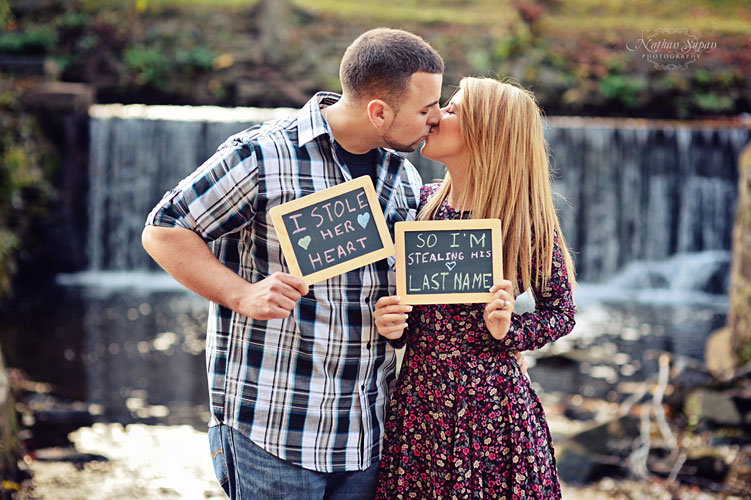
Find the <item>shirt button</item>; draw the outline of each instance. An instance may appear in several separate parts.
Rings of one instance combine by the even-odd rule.
[[[371,298],[367,297],[364,299],[365,303],[370,303],[370,299]]]

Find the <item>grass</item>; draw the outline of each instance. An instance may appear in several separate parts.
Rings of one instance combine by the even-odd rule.
[[[545,20],[553,33],[557,29],[586,32],[597,31],[603,31],[634,32],[639,34],[644,30],[663,28],[686,28],[691,32],[740,35],[751,34],[750,22],[736,18],[700,17],[675,17],[657,18],[653,16],[646,17],[617,17],[603,16],[594,18],[568,15],[554,15]]]
[[[516,11],[506,2],[497,2],[495,6],[487,2],[474,2],[467,6],[458,7],[447,2],[432,1],[419,5],[413,2],[403,2],[397,6],[384,7],[383,3],[372,0],[357,1],[345,0],[320,0],[313,2],[302,0],[293,0],[295,4],[304,9],[320,13],[345,17],[365,18],[375,22],[398,22],[409,21],[425,23],[447,23],[465,26],[477,26],[501,24],[506,25],[517,19]]]
[[[751,34],[751,11],[748,7],[748,0],[632,0],[628,2],[617,0],[559,0],[558,6],[546,16],[546,24],[554,29],[593,31],[603,30],[634,31],[664,27],[686,28],[693,31],[733,34]],[[519,18],[509,0],[403,0],[396,5],[386,6],[379,0],[291,0],[297,7],[320,14],[351,19],[364,19],[374,23],[398,23],[406,21],[425,23],[447,23],[465,26],[487,26],[500,25],[507,26]],[[256,4],[260,0],[131,0],[138,11],[158,11],[165,8],[192,9],[223,9],[228,11],[246,8]],[[123,4],[114,0],[86,0],[86,4],[91,7],[104,5]]]

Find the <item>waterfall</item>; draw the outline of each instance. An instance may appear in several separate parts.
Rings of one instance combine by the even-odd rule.
[[[562,229],[575,255],[578,275],[585,281],[605,281],[628,264],[637,261],[660,261],[674,255],[712,250],[730,250],[737,188],[737,164],[740,151],[751,136],[750,130],[736,127],[718,128],[706,124],[688,125],[681,123],[620,120],[551,119],[546,133],[557,178],[554,189],[566,199],[560,206]]]
[[[189,107],[124,105],[108,105],[91,107],[88,224],[89,271],[133,271],[156,270],[157,266],[141,247],[140,238],[146,216],[166,191],[174,186],[213,154],[218,146],[229,136],[261,121],[287,115],[283,110],[258,110],[251,108],[226,109],[213,107]]]
[[[661,261],[677,254],[730,250],[736,195],[738,154],[751,135],[747,128],[628,120],[591,120],[583,118],[549,118],[545,129],[554,167],[554,190],[561,195],[558,206],[564,233],[574,254],[580,281],[605,281],[634,261]],[[236,108],[100,105],[90,109],[90,173],[88,239],[89,271],[146,271],[158,268],[139,245],[145,217],[164,193],[208,158],[225,138],[255,123],[293,111]],[[427,182],[442,175],[442,167],[413,153],[409,155]]]

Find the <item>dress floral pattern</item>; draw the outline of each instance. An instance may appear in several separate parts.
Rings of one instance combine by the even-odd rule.
[[[550,433],[542,406],[528,379],[521,373],[512,352],[538,348],[570,332],[574,324],[574,305],[563,258],[556,240],[552,275],[544,289],[534,289],[535,311],[521,315],[513,314],[511,329],[502,341],[495,340],[486,328],[483,317],[484,304],[415,305],[401,340],[407,347],[402,367],[389,407],[376,497],[383,500],[406,499],[507,499],[560,499],[561,495]],[[444,201],[435,219],[465,219],[469,214],[455,211]],[[421,205],[437,190],[437,184],[422,189]]]

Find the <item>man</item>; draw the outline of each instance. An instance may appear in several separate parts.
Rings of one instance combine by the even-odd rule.
[[[207,338],[207,366],[212,414],[209,435],[216,473],[230,498],[371,499],[375,490],[385,409],[395,365],[394,350],[375,331],[372,306],[380,297],[393,293],[392,262],[380,261],[309,287],[300,278],[288,273],[268,212],[270,208],[363,175],[370,175],[390,229],[397,221],[414,219],[422,180],[413,166],[393,151],[414,151],[438,121],[443,61],[423,39],[404,31],[381,28],[364,33],[347,48],[339,67],[343,94],[317,93],[295,116],[255,126],[232,137],[205,163],[164,197],[148,217],[142,240],[146,251],[180,283],[211,301]]]

